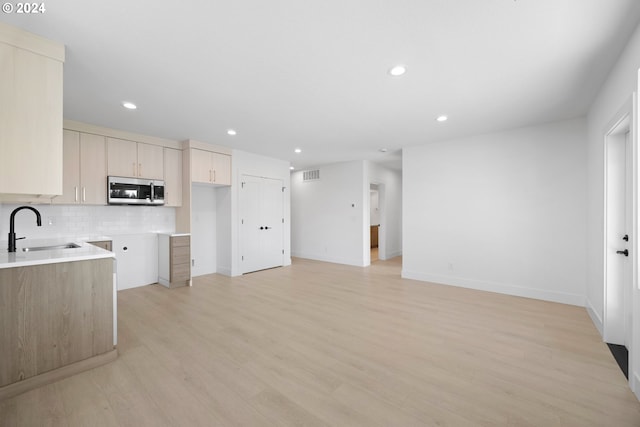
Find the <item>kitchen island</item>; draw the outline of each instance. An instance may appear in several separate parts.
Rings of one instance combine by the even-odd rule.
[[[75,247],[65,247],[68,242],[52,241],[22,241],[16,252],[10,254],[4,246],[0,253],[0,400],[114,360],[117,356],[115,345],[116,331],[114,271],[114,254],[85,242],[73,242]],[[24,247],[32,248],[28,252],[22,251]]]

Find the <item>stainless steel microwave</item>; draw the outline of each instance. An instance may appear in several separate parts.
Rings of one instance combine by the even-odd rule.
[[[108,176],[108,204],[146,205],[164,205],[164,190],[165,184],[163,180],[157,180],[112,176]]]

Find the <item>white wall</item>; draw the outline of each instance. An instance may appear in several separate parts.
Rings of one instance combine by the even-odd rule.
[[[588,113],[588,205],[587,234],[588,242],[587,275],[587,306],[592,319],[601,332],[604,306],[604,163],[604,136],[617,112],[626,105],[638,89],[638,70],[640,66],[640,26],[635,31],[621,55],[600,90]],[[629,375],[631,387],[640,399],[640,293],[637,288],[637,282],[634,282],[633,307],[632,345],[630,349],[629,367],[630,371]],[[637,131],[633,142],[637,151]],[[637,115],[634,115],[634,126],[637,130]],[[638,255],[634,254],[636,264]],[[637,241],[633,247],[637,248]]]
[[[369,237],[369,182],[367,178],[368,162],[360,161],[354,161],[320,166],[320,180],[303,182],[301,170],[291,174],[291,251],[293,256],[304,258],[350,265],[363,266],[368,265]]]
[[[403,277],[581,305],[585,303],[586,219],[586,123],[584,118],[538,126],[403,149]]]
[[[57,238],[62,237],[76,239],[83,239],[120,234],[134,234],[150,232],[175,232],[175,208],[148,206],[90,206],[68,205],[32,205],[41,213],[42,221],[42,226],[37,228],[35,215],[29,211],[20,211],[15,218],[15,227],[19,237],[25,236],[29,238]],[[0,241],[6,241],[9,230],[9,220],[11,212],[20,205],[4,203],[0,207]]]
[[[379,240],[383,240],[379,247],[384,252],[379,254],[379,258],[384,260],[402,255],[402,172],[397,170],[393,170],[374,163],[369,162],[369,173],[368,182],[379,185],[379,202],[381,206],[381,219],[380,217],[381,228],[379,231]]]
[[[228,204],[232,210],[227,222],[231,231],[229,243],[223,235],[220,244],[230,247],[232,255],[230,275],[235,276],[240,275],[242,270],[240,264],[241,253],[239,233],[239,210],[238,201],[242,175],[246,174],[250,175],[277,179],[281,179],[285,188],[284,197],[284,217],[285,221],[284,228],[284,266],[291,264],[291,213],[290,177],[289,162],[239,150],[233,150],[232,169],[232,186],[230,193],[223,203]],[[226,274],[226,264],[224,260],[219,272]]]
[[[217,257],[217,272],[223,275],[232,276],[232,216],[231,218],[232,206],[231,202],[232,196],[232,187],[221,187],[216,189],[216,233],[217,237],[216,241]]]
[[[194,262],[192,269],[192,276],[194,277],[217,272],[217,216],[216,189],[210,186],[204,185],[192,184],[192,208],[191,257]]]

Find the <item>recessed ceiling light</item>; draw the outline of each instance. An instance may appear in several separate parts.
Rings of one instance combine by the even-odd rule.
[[[444,122],[448,120],[448,116],[444,115],[441,115],[436,118],[436,121],[440,122]]]
[[[302,150],[299,148],[297,148],[293,151],[296,153],[301,153]]]
[[[397,65],[395,66],[389,70],[389,74],[395,77],[401,76],[406,73],[407,69],[406,68],[404,65]]]
[[[389,150],[386,148],[382,148],[378,150],[381,151],[379,152],[385,153]]]
[[[288,169],[293,170],[295,169],[294,166],[289,166],[291,167]]]
[[[128,109],[133,110],[137,109],[137,106],[131,102],[125,101],[126,102],[122,102],[122,106]]]
[[[228,129],[227,132],[228,135],[234,136],[238,133],[233,129]]]

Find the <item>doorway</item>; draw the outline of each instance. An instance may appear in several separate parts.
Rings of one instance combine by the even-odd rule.
[[[284,193],[282,180],[248,175],[242,175],[242,179],[239,199],[240,211],[240,234],[241,270],[243,274],[284,265]]]
[[[633,281],[633,267],[631,250],[633,246],[633,185],[632,178],[633,166],[630,113],[626,112],[611,128],[605,136],[605,271],[604,302],[603,337],[605,342],[630,348],[631,342],[631,301]]]
[[[370,184],[370,226],[370,261],[373,262],[379,260],[380,230],[380,213],[379,192],[379,188],[377,184]]]

